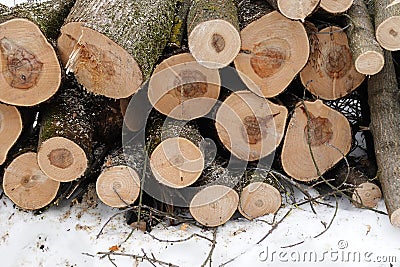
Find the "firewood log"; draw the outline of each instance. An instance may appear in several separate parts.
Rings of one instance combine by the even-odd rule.
[[[304,21],[304,20],[307,16],[311,15],[313,11],[317,8],[320,2],[320,0],[266,0],[267,2],[277,10],[281,12],[282,14],[290,19]]]
[[[338,14],[346,12],[352,5],[354,0],[321,0],[319,6],[321,9],[329,13],[334,14]]]
[[[0,165],[6,161],[7,155],[9,151],[14,144],[18,139],[22,131],[23,125],[21,115],[19,111],[16,107],[3,104],[0,104],[0,161]]]
[[[389,6],[392,0],[381,0],[377,1],[375,0],[374,3],[375,11],[374,9],[375,25],[375,30],[376,38],[379,43],[384,49],[392,51],[396,50],[400,50],[400,34],[399,30],[400,26],[400,5],[398,4],[393,5]]]

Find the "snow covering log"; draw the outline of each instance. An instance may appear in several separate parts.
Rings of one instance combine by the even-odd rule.
[[[355,0],[348,12],[347,22],[350,26],[346,32],[348,37],[350,50],[351,50],[354,63],[356,69],[359,73],[367,75],[373,75],[382,70],[384,63],[383,51],[378,42],[376,41],[374,31],[373,25],[366,6],[363,0]]]
[[[352,5],[354,0],[321,0],[319,6],[320,8],[329,13],[334,14],[338,14],[346,12]]]
[[[10,106],[4,104],[0,104],[0,166],[6,161],[8,152],[18,139],[22,131],[23,125],[21,115],[19,111],[16,107]]]
[[[270,12],[269,6],[259,4],[258,9],[254,7],[255,3],[247,2],[243,2],[238,10],[242,18],[241,25],[245,27],[240,31],[242,42],[241,51],[234,61],[235,66],[239,74],[249,89],[259,95],[266,97],[273,97],[284,91],[293,79],[306,64],[309,56],[309,43],[306,31],[302,23],[298,21],[293,21],[283,16],[277,11]],[[261,14],[266,14],[254,21],[254,17],[259,17]]]
[[[148,97],[152,105],[161,113],[175,119],[185,120],[189,120],[201,117],[208,113],[215,104],[219,96],[220,90],[220,76],[218,70],[213,69],[209,69],[201,65],[195,60],[191,54],[187,53],[183,53],[170,57],[159,64],[156,68],[150,80],[148,90]]]
[[[330,100],[335,100],[348,94],[357,88],[365,80],[365,75],[359,73],[355,68],[350,50],[346,33],[341,28],[333,26],[322,29],[317,33],[312,31],[310,35],[311,51],[308,62],[304,68],[300,73],[301,82],[311,93],[323,99]]]
[[[349,151],[351,147],[352,139],[350,124],[345,116],[324,104],[320,99],[314,102],[307,101],[298,104],[290,120],[286,133],[281,156],[282,167],[287,174],[297,180],[308,182],[318,178],[342,159]]]
[[[112,98],[125,98],[136,92],[145,80],[149,78],[155,64],[166,45],[169,38],[174,16],[174,11],[176,4],[176,0],[158,0],[154,1],[122,0],[115,1],[111,0],[78,0],[75,4],[61,29],[61,35],[58,40],[58,47],[62,61],[68,72],[73,72],[80,83],[89,91]]]
[[[371,77],[368,82],[368,102],[370,106],[371,118],[370,128],[373,135],[375,151],[378,168],[378,177],[381,184],[384,197],[391,223],[396,227],[400,227],[400,177],[399,173],[400,165],[400,156],[398,140],[397,136],[400,131],[400,125],[399,121],[400,115],[400,92],[396,78],[396,75],[391,53],[385,50],[385,66],[381,72]]]
[[[187,20],[188,42],[190,51],[198,62],[206,67],[215,69],[224,67],[228,65],[234,60],[240,49],[240,42],[238,15],[237,7],[234,0],[198,0],[193,1],[189,12]]]
[[[396,50],[400,50],[400,4],[397,4],[389,6],[392,0],[375,0],[374,3],[375,11],[374,9],[375,21],[375,30],[376,38],[379,43],[384,49],[392,51]]]
[[[238,158],[247,161],[254,161],[267,156],[273,152],[280,143],[284,135],[284,130],[288,113],[287,109],[283,106],[275,104],[264,98],[260,97],[249,91],[236,91],[226,98],[217,111],[216,116],[215,126],[220,140],[229,151]]]
[[[291,1],[285,0],[266,0],[269,4],[279,11],[285,16],[290,19],[304,21],[304,19],[310,15],[318,6],[320,2],[320,0],[289,0]]]

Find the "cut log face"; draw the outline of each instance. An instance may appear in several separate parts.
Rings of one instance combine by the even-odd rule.
[[[31,210],[36,210],[44,207],[51,203],[52,200],[56,197],[60,184],[61,183],[51,179],[41,171],[37,163],[37,153],[29,152],[21,155],[12,161],[12,162],[6,169],[3,180],[3,185],[4,193],[18,206],[24,209]]]
[[[73,181],[82,176],[87,168],[88,164],[88,160],[83,149],[74,142],[64,137],[52,137],[43,142],[39,148],[38,159],[38,163],[42,171],[53,180],[63,182]]]
[[[156,179],[161,183],[174,188],[182,188],[193,184],[200,176],[204,167],[204,156],[201,150],[193,143],[187,139],[180,137],[176,137],[172,138],[169,138],[161,142],[153,151],[150,158],[150,167]]]
[[[38,104],[47,100],[56,93],[60,85],[61,79],[61,69],[55,52],[53,48],[48,42],[38,27],[33,23],[24,19],[13,19],[0,24],[0,101],[9,104],[23,106],[32,106]]]
[[[365,182],[357,186],[354,191],[352,195],[352,199],[357,202],[361,203],[362,205],[367,207],[372,208],[376,207],[379,201],[382,197],[382,193],[380,189],[377,185],[374,184],[369,182]]]
[[[102,202],[109,206],[114,207],[120,208],[132,204],[136,200],[139,195],[140,191],[140,180],[139,176],[136,171],[129,167],[120,165],[121,166],[115,166],[105,169],[100,175],[97,180],[96,185],[96,191],[99,198]]]
[[[215,124],[219,138],[226,148],[234,155],[240,159],[248,161],[252,161],[257,160],[266,156],[273,152],[280,143],[284,134],[284,129],[288,112],[284,106],[277,105],[248,91],[239,91],[233,93],[225,100],[217,111]]]
[[[193,198],[190,204],[190,212],[194,219],[201,224],[210,227],[214,227],[219,226],[225,223],[230,219],[237,209],[239,201],[239,197],[236,191],[228,187],[220,185],[213,185],[205,188],[198,192]]]
[[[215,104],[219,96],[220,90],[220,78],[218,70],[209,69],[201,65],[194,59],[192,55],[188,53],[184,53],[170,57],[157,66],[149,82],[148,97],[152,105],[161,113],[173,118],[181,120],[189,120],[201,117],[208,113]]]
[[[190,51],[199,63],[208,68],[215,69],[221,68],[227,66],[232,62],[239,52],[241,42],[239,33],[237,28],[230,23],[224,20],[217,19],[203,22],[197,25],[191,32],[188,39]]]
[[[293,21],[283,16],[278,11],[274,11],[251,23],[241,31],[242,44],[241,51],[234,62],[239,74],[250,90],[259,95],[267,97],[273,97],[284,91],[296,75],[306,65],[309,55],[309,41],[303,24],[297,21]]]
[[[384,49],[392,51],[400,50],[400,4],[390,5],[392,0],[379,0],[381,1],[374,0],[375,12],[375,30],[376,38],[379,43]]]
[[[0,161],[0,165],[4,163],[6,159],[8,152],[16,141],[20,135],[22,131],[22,121],[20,113],[16,107],[4,105],[5,104],[0,104]]]
[[[319,7],[328,12],[333,14],[337,14],[342,13],[348,10],[352,5],[354,0],[321,0]]]
[[[70,71],[74,73],[78,81],[89,91],[98,94],[117,99],[127,97],[135,93],[142,83],[143,79],[141,71],[137,63],[128,52],[104,35],[82,25],[81,23],[75,22],[66,25],[61,28],[62,34],[58,40],[58,47],[63,65]]]
[[[260,182],[253,182],[246,186],[242,191],[240,195],[240,199],[238,209],[241,214],[246,218],[250,220],[254,219],[267,214],[276,213],[281,206],[282,202],[281,196],[279,191],[274,187],[266,183]]]
[[[365,75],[359,73],[355,69],[346,34],[338,27],[328,27],[323,29],[317,34],[312,34],[310,38],[311,46],[311,53],[307,64],[300,73],[300,77],[303,84],[311,93],[323,99],[330,100],[334,100],[344,96],[356,89],[365,79]]]
[[[287,174],[296,179],[302,181],[311,181],[317,178],[341,160],[350,151],[352,139],[350,124],[342,114],[325,105],[320,99],[314,102],[304,102],[305,106],[301,104],[296,108],[288,126],[282,150],[281,159],[283,168]],[[318,166],[319,174],[317,171]]]
[[[283,15],[290,19],[296,20],[300,20],[302,21],[308,16],[316,9],[320,2],[320,0],[267,0],[270,4],[280,11]]]

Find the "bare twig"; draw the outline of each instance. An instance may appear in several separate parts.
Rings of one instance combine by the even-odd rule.
[[[212,255],[216,246],[216,244],[217,228],[214,228],[213,231],[213,240],[211,241],[212,243],[210,251],[206,259],[201,266],[201,267],[205,267],[208,262],[209,262],[209,266],[211,267],[212,265]]]
[[[136,260],[145,260],[152,264],[157,263],[161,265],[172,267],[179,267],[178,265],[174,265],[174,264],[162,261],[154,258],[150,258],[145,254],[144,256],[132,254],[122,253],[110,251],[111,252],[100,252],[96,253],[99,255],[110,256],[112,255],[117,256],[121,256],[130,257]],[[116,267],[115,263],[114,264]]]

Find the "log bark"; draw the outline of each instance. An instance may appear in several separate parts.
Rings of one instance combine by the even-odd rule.
[[[170,37],[168,43],[168,47],[172,49],[182,49],[185,44],[185,38],[187,44],[187,18],[192,2],[191,0],[181,0],[177,2],[177,6],[175,11],[174,22],[172,28]]]
[[[200,0],[193,1],[189,12],[187,20],[188,42],[190,51],[198,62],[206,67],[215,69],[224,67],[228,65],[234,60],[240,49],[240,40],[238,14],[236,3],[232,0]]]
[[[18,139],[21,133],[23,128],[23,124],[20,112],[16,107],[10,106],[4,104],[0,104],[0,161],[0,165],[6,162],[8,152],[12,147]]]
[[[54,102],[50,103],[46,108],[44,113],[40,132],[38,158],[39,165],[45,174],[54,180],[66,182],[75,180],[82,176],[90,164],[92,152],[94,130],[93,129],[94,125],[89,112],[86,101],[88,98],[83,90],[72,84],[66,84]]]
[[[374,31],[373,25],[366,6],[363,0],[354,0],[352,7],[348,10],[347,24],[352,25],[347,29],[347,34],[349,42],[349,45],[356,70],[362,74],[369,75],[373,75],[382,70],[384,63],[383,51],[378,42],[376,41]]]
[[[376,38],[379,43],[384,49],[392,51],[400,49],[400,34],[399,30],[400,26],[400,5],[398,4],[390,6],[389,5],[393,0],[384,0],[378,1],[374,0],[375,30]]]
[[[239,22],[240,30],[241,30],[253,22],[259,19],[265,15],[274,11],[273,7],[272,7],[264,0],[243,0],[238,3],[238,8]]]
[[[333,26],[322,29],[317,33],[311,33],[310,37],[311,47],[311,52],[308,62],[304,68],[300,73],[301,82],[311,93],[323,99],[330,100],[335,100],[348,94],[357,88],[365,80],[365,75],[359,73],[355,68],[348,43],[348,38],[341,28]]]
[[[74,6],[61,29],[61,35],[58,40],[58,46],[62,62],[68,71],[73,72],[81,84],[89,91],[112,98],[125,98],[136,92],[145,80],[149,78],[155,64],[162,52],[168,41],[173,21],[176,0],[139,1],[125,0],[114,1],[108,0],[78,0]]]
[[[391,223],[396,227],[400,227],[400,202],[399,198],[400,186],[400,175],[399,177],[400,160],[399,145],[396,137],[400,129],[400,125],[398,121],[400,110],[400,93],[396,77],[394,65],[392,59],[391,53],[385,50],[385,66],[381,72],[371,77],[368,82],[368,101],[370,106],[371,118],[370,128],[372,132],[374,141],[375,151],[378,168],[378,177],[381,184],[386,206]]]
[[[352,5],[354,0],[321,0],[319,6],[320,8],[329,13],[334,14],[338,14],[346,12]]]
[[[289,123],[282,149],[281,160],[284,171],[290,176],[297,180],[308,182],[318,178],[342,159],[350,151],[352,140],[351,129],[348,120],[340,113],[325,105],[320,99],[314,102],[306,102],[298,104]]]
[[[293,21],[283,16],[276,11],[269,12],[268,6],[264,5],[265,8],[254,14],[245,10],[251,10],[254,4],[245,2],[240,7],[239,11],[243,18],[241,19],[243,26],[261,13],[267,13],[260,18],[252,22],[242,29],[241,34],[242,42],[241,51],[235,59],[234,63],[237,70],[242,79],[249,89],[259,95],[266,97],[273,97],[284,91],[298,73],[306,64],[309,56],[309,44],[307,34],[302,23],[297,21]]]
[[[283,0],[267,0],[267,2],[277,10],[278,10],[285,16],[290,19],[304,21],[305,18],[312,14],[312,13],[318,6],[320,2],[320,0],[295,0],[291,1]]]
[[[220,140],[229,151],[239,159],[247,161],[253,161],[258,160],[272,153],[280,143],[284,134],[284,130],[288,113],[287,109],[283,106],[278,105],[256,95],[249,91],[237,91],[227,97],[217,111],[215,126]]]
[[[213,69],[209,69],[201,65],[195,60],[191,54],[187,53],[183,53],[171,57],[165,60],[157,66],[149,82],[148,97],[152,105],[161,113],[175,119],[182,120],[190,120],[201,117],[207,114],[215,104],[219,96],[221,80],[218,70]]]
[[[2,16],[2,14],[8,12],[9,11],[9,7],[6,6],[2,4],[0,4],[0,16]]]

